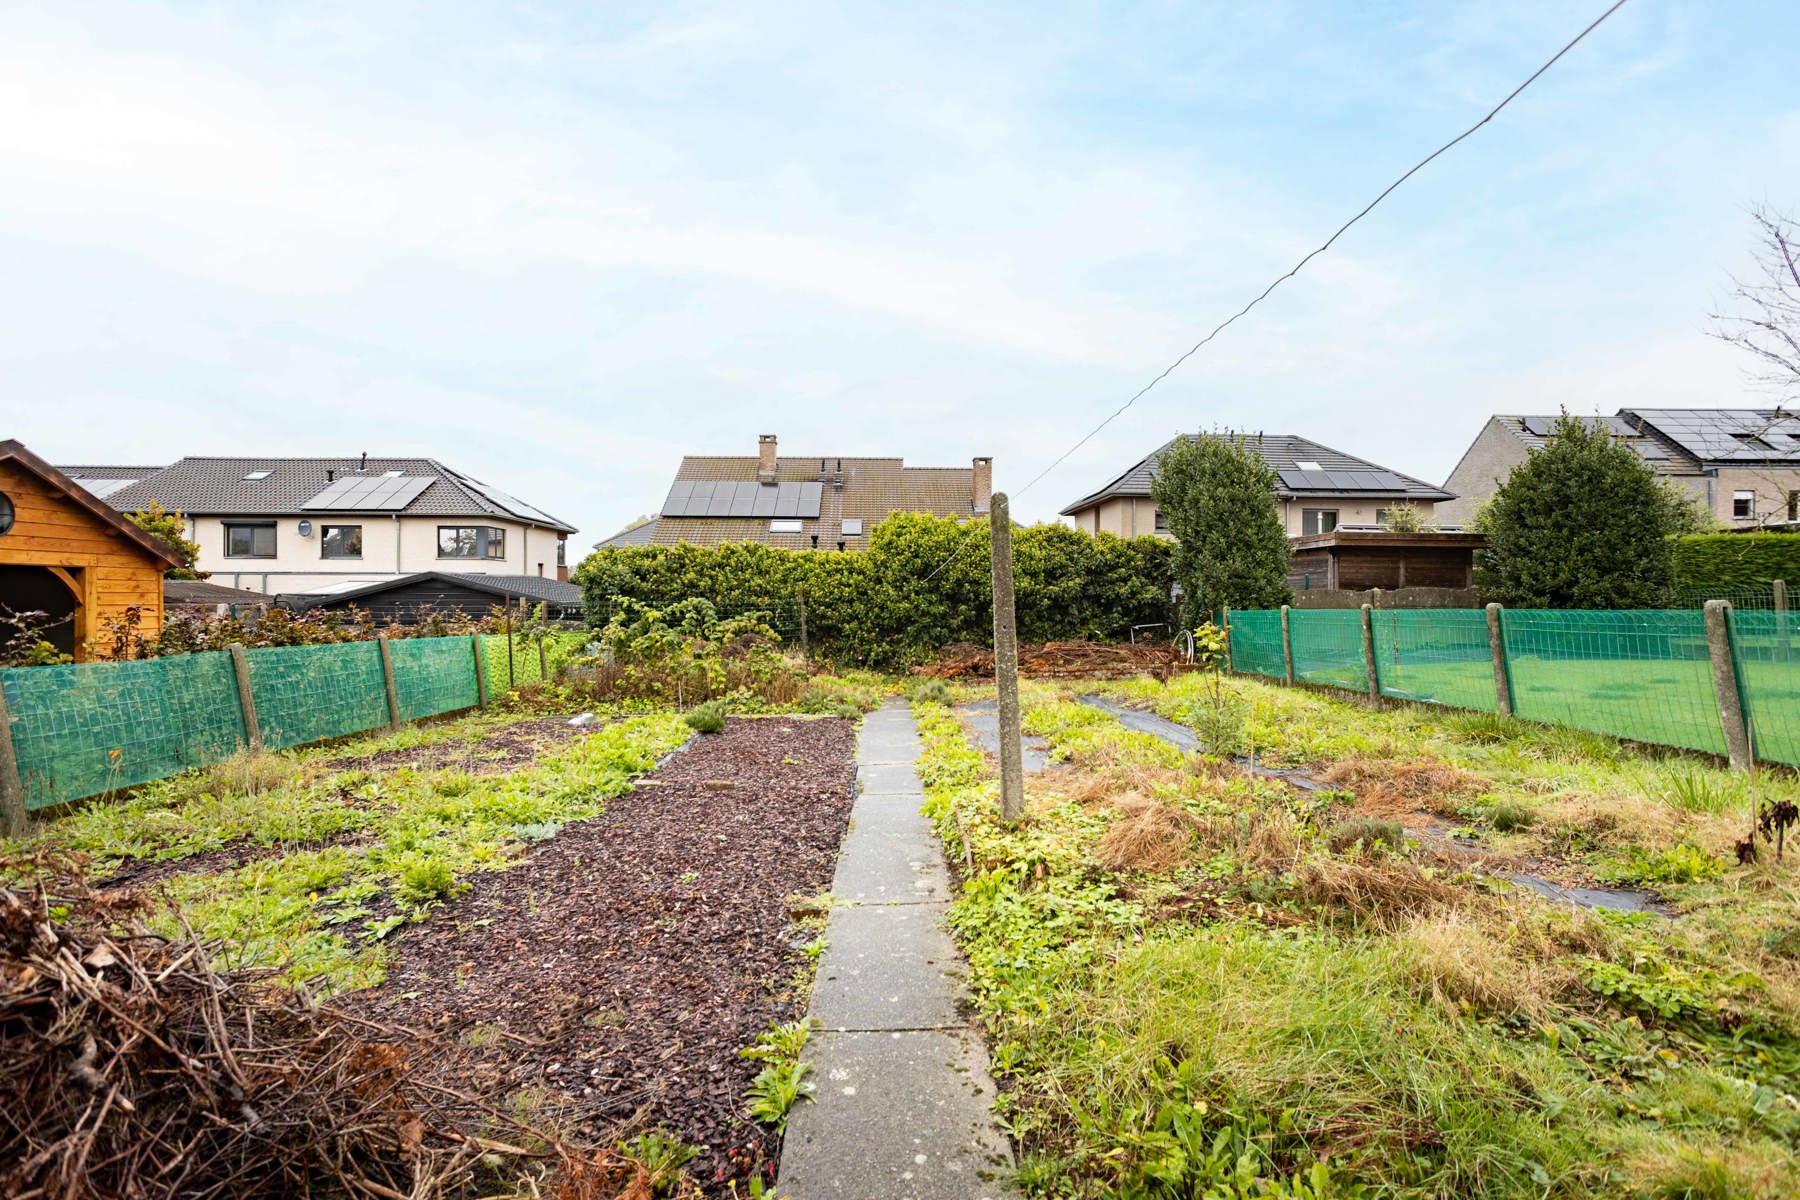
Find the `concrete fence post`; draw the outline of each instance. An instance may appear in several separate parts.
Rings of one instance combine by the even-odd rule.
[[[477,691],[477,706],[484,709],[488,703],[488,690],[481,634],[470,634]]]
[[[1773,605],[1776,615],[1777,643],[1780,661],[1787,662],[1791,655],[1791,619],[1789,614],[1788,593],[1787,585],[1784,579],[1772,580]]]
[[[0,835],[19,838],[29,832],[31,822],[25,806],[22,778],[11,735],[11,720],[7,708],[3,689],[0,689]]]
[[[1365,602],[1361,607],[1362,643],[1367,679],[1367,691],[1371,699],[1379,698],[1380,692],[1377,663],[1374,645],[1373,624],[1373,605]]]
[[[1224,670],[1230,673],[1233,669],[1232,658],[1232,644],[1230,610],[1229,605],[1222,605],[1220,610],[1221,630],[1224,640]]]
[[[991,494],[990,506],[995,678],[997,695],[1002,820],[1016,823],[1023,815],[1023,782],[1021,728],[1010,511],[1009,498],[1003,491]]]
[[[389,730],[396,729],[401,725],[401,720],[389,641],[386,633],[379,633],[376,639],[385,692]]]
[[[263,741],[255,705],[249,665],[245,648],[240,644],[233,644],[229,648],[238,694],[247,745],[252,750],[259,751],[263,749]]]
[[[1290,606],[1283,604],[1280,609],[1282,642],[1284,665],[1284,681],[1289,687],[1295,684],[1295,676],[1291,632]]]
[[[1513,714],[1513,702],[1502,627],[1502,606],[1497,603],[1488,603],[1485,607],[1498,713],[1510,718]]]
[[[1733,769],[1747,771],[1751,769],[1753,752],[1745,719],[1732,643],[1730,624],[1731,606],[1727,600],[1707,600],[1704,607],[1705,626],[1720,717],[1726,743],[1728,760]]]

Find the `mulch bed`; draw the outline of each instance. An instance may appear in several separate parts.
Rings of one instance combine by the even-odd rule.
[[[786,898],[827,889],[853,797],[854,725],[843,720],[730,719],[723,734],[697,738],[636,790],[612,802],[603,816],[569,826],[508,871],[475,877],[474,889],[395,942],[385,985],[345,1001],[381,1017],[457,1034],[458,1055],[432,1066],[448,1082],[490,1094],[494,1088],[534,1098],[540,1110],[577,1137],[603,1138],[662,1124],[705,1150],[689,1169],[711,1196],[728,1196],[727,1181],[773,1170],[780,1139],[745,1115],[744,1094],[757,1066],[737,1056],[772,1020],[795,1020],[803,1007],[790,982],[805,957],[796,947]]]

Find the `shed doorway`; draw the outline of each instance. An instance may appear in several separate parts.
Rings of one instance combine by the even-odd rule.
[[[9,638],[17,631],[12,619],[17,614],[36,612],[47,614],[48,624],[36,635],[54,646],[63,654],[73,656],[76,650],[78,601],[71,584],[49,568],[38,566],[0,565],[0,638]]]

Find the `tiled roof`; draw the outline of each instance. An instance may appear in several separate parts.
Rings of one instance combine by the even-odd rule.
[[[1658,436],[1654,430],[1639,429],[1621,416],[1580,416],[1576,418],[1589,426],[1603,428],[1635,451],[1655,469],[1670,472],[1679,472],[1698,469],[1698,465],[1677,446]],[[1498,414],[1492,419],[1511,433],[1530,449],[1540,449],[1549,441],[1549,433],[1560,416],[1543,416]]]
[[[536,575],[494,574],[432,571],[394,577],[353,587],[310,593],[284,593],[277,599],[287,607],[299,607],[357,599],[433,579],[444,579],[497,596],[546,603],[566,608],[578,607],[584,602],[580,585]]]
[[[1256,451],[1270,467],[1278,472],[1308,470],[1301,463],[1315,464],[1323,472],[1377,472],[1393,477],[1393,487],[1373,491],[1363,488],[1348,490],[1322,486],[1296,489],[1278,485],[1278,495],[1353,496],[1360,498],[1397,497],[1435,502],[1454,498],[1453,494],[1433,485],[1296,435],[1247,435],[1239,439]],[[1179,439],[1173,439],[1100,489],[1064,508],[1061,515],[1070,515],[1113,497],[1149,497],[1157,462]]]
[[[627,546],[638,546],[652,544],[659,518],[653,518],[647,521],[620,532],[596,544],[595,549],[613,548]]]
[[[901,458],[796,456],[782,455],[776,459],[775,482],[823,482],[819,517],[801,519],[798,533],[772,533],[769,518],[689,517],[661,516],[657,521],[652,543],[661,545],[690,544],[708,546],[729,541],[755,541],[783,548],[808,549],[815,534],[820,548],[834,548],[841,539],[848,549],[866,548],[874,526],[894,512],[920,512],[940,516],[974,516],[973,468],[907,468]],[[682,462],[675,480],[754,481],[759,477],[757,456],[687,456]],[[862,522],[861,534],[846,534],[842,527],[845,520]]]
[[[312,516],[303,506],[331,483],[362,472],[375,477],[394,470],[405,476],[430,478],[433,482],[399,511],[409,516],[494,516],[511,518],[570,533],[575,528],[429,458],[350,458],[188,457],[106,495],[106,501],[121,512],[144,510],[154,502],[189,515],[228,516]],[[263,479],[246,479],[251,474],[264,472]],[[72,468],[77,472],[100,468]]]
[[[212,605],[237,603],[268,604],[271,597],[263,593],[214,584],[204,580],[180,580],[166,579],[164,583],[164,598],[166,604]]]

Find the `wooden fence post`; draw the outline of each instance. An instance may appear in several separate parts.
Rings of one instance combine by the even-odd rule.
[[[1280,608],[1282,642],[1284,661],[1284,682],[1289,686],[1295,685],[1295,677],[1291,635],[1290,606],[1285,604]]]
[[[9,837],[22,837],[29,831],[31,823],[25,806],[22,779],[11,735],[11,722],[3,692],[0,688],[0,834]]]
[[[388,715],[388,728],[391,730],[399,728],[401,720],[389,641],[385,633],[379,633],[376,639],[385,692]]]
[[[994,653],[998,716],[1001,816],[1005,822],[1017,822],[1023,814],[1023,784],[1021,728],[1010,511],[1008,495],[997,491],[990,498],[991,568],[993,603]]]
[[[1502,605],[1490,602],[1485,607],[1496,695],[1497,709],[1500,715],[1509,717],[1513,716],[1513,702],[1502,627]]]
[[[540,667],[540,680],[546,684],[550,681],[547,662],[547,651],[546,646],[547,638],[540,636],[537,644]]]
[[[229,648],[236,683],[247,744],[253,751],[261,751],[264,746],[255,705],[249,665],[245,648],[240,644],[233,644]]]
[[[1367,690],[1371,700],[1379,697],[1379,682],[1374,643],[1372,618],[1373,606],[1369,603],[1364,603],[1361,608],[1362,640],[1367,679]]]
[[[486,708],[488,701],[488,692],[481,634],[470,634],[477,687],[478,708]]]
[[[1705,626],[1719,711],[1730,765],[1733,769],[1750,771],[1754,752],[1748,734],[1739,687],[1730,629],[1731,606],[1727,600],[1707,600],[1704,607]]]

